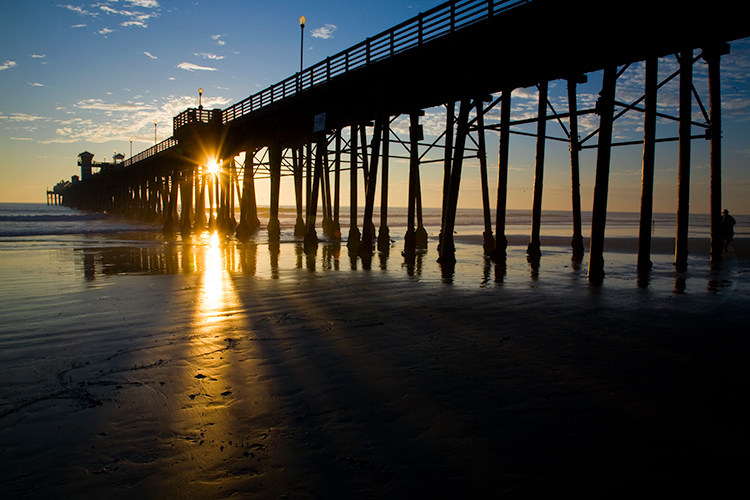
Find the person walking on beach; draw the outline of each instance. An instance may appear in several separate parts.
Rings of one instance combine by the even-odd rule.
[[[726,208],[723,212],[721,223],[721,228],[722,236],[724,244],[724,252],[728,251],[728,247],[733,240],[734,232],[733,228],[736,223],[735,219],[730,215]]]

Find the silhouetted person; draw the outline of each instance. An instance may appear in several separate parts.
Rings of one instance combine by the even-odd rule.
[[[724,252],[728,251],[728,247],[733,240],[734,232],[733,228],[736,223],[735,219],[729,214],[728,210],[724,209],[721,224],[722,239],[724,243]]]

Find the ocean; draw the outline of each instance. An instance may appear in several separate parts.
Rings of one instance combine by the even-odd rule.
[[[392,243],[389,253],[376,253],[371,260],[364,260],[348,252],[345,242],[349,226],[349,207],[340,209],[343,242],[328,242],[319,228],[317,232],[321,242],[315,255],[305,255],[300,241],[292,234],[297,211],[292,207],[280,208],[281,238],[279,246],[269,245],[264,226],[248,242],[242,243],[232,238],[218,238],[206,232],[185,237],[180,235],[164,236],[160,223],[146,223],[94,213],[87,213],[67,207],[34,203],[1,203],[0,208],[0,268],[3,278],[2,292],[12,294],[11,277],[16,276],[16,284],[24,283],[28,275],[37,275],[40,283],[57,283],[64,277],[92,282],[107,275],[201,273],[209,266],[207,259],[215,259],[210,265],[232,273],[250,273],[261,278],[293,277],[302,268],[318,272],[360,272],[375,269],[391,278],[452,283],[470,288],[491,286],[500,282],[505,286],[528,286],[529,281],[571,279],[586,284],[587,253],[581,263],[571,263],[572,215],[565,211],[543,211],[541,231],[542,258],[540,267],[531,267],[526,260],[526,248],[529,240],[531,213],[524,210],[509,210],[506,219],[506,233],[509,243],[506,266],[496,266],[482,256],[483,213],[481,209],[459,209],[455,230],[457,264],[452,273],[446,274],[436,262],[441,210],[436,208],[424,208],[423,221],[429,237],[428,249],[418,254],[415,263],[407,263],[401,255],[408,211],[404,208],[391,208],[388,214],[389,233]],[[639,217],[637,213],[610,212],[607,219],[605,250],[605,269],[608,287],[632,287],[636,280],[636,260]],[[652,223],[652,256],[654,270],[646,283],[651,287],[672,288],[675,214],[656,214]],[[709,220],[707,215],[697,213],[690,218],[691,272],[708,273]],[[583,212],[583,234],[586,246],[590,230],[590,214]],[[737,236],[742,238],[748,221],[738,216]],[[258,207],[262,225],[268,220],[268,207]],[[377,208],[373,218],[376,228],[381,223]],[[659,276],[668,278],[661,286]],[[361,226],[363,214],[361,209],[358,219]]]

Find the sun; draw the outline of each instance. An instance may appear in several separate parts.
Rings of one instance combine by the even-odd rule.
[[[216,174],[218,173],[220,168],[220,165],[214,158],[207,163],[207,167],[208,173],[212,174]]]

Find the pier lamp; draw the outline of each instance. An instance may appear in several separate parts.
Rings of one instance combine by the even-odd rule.
[[[201,88],[199,88],[199,110],[201,110],[203,109],[202,104],[202,97],[203,89]]]
[[[155,138],[155,146],[157,143],[157,120],[154,120]]]
[[[131,136],[130,141],[130,156],[132,159],[132,147],[133,139]]]
[[[303,57],[304,35],[304,30],[306,22],[306,18],[304,16],[300,16],[299,21],[300,26],[301,30],[301,40],[300,63],[300,73],[302,73],[303,67]]]

